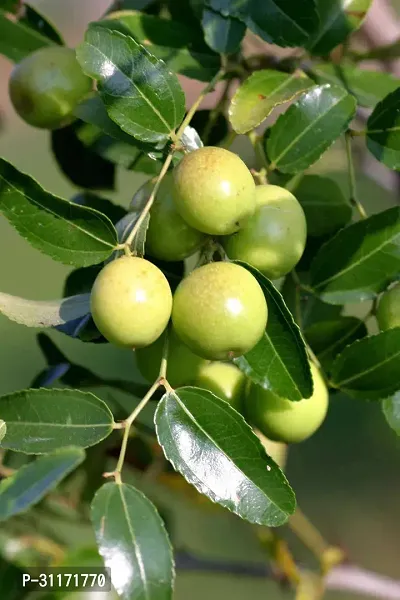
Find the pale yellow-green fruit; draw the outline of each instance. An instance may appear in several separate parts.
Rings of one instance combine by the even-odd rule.
[[[268,309],[262,289],[252,274],[241,266],[226,262],[218,262],[205,265],[191,272],[188,277],[182,280],[175,291],[172,315],[173,324],[177,334],[195,354],[211,360],[226,360],[245,353],[255,346],[264,333],[267,321]]]
[[[195,386],[209,390],[217,396],[226,401],[234,408],[238,411],[241,412],[246,385],[246,378],[242,371],[232,364],[224,362],[216,361],[204,365],[200,368],[194,383]]]
[[[400,283],[398,283],[382,294],[378,307],[377,314],[377,318],[380,329],[383,331],[400,326]]]
[[[294,402],[278,396],[272,392],[255,384],[251,385],[245,403],[245,412],[250,422],[271,440],[289,443],[301,442],[313,435],[320,426],[324,420],[328,409],[329,394],[325,383],[318,369],[311,363],[311,369],[314,385],[314,391],[310,398]]]
[[[253,177],[245,164],[236,154],[219,147],[204,147],[189,153],[181,161],[173,171],[173,179],[174,183],[173,194],[176,207],[187,223],[200,231],[213,235],[226,235],[237,231],[255,211],[255,185]]]
[[[240,231],[224,239],[224,246],[228,255],[232,259],[244,261],[256,268],[271,279],[278,279],[292,270],[299,261],[305,248],[307,233],[306,221],[303,209],[293,194],[283,188],[273,185],[261,185],[256,187],[256,211]]]
[[[147,346],[156,340],[166,328],[171,314],[172,304],[172,294],[167,280],[161,270],[148,261],[142,258],[125,256],[109,263],[104,267],[95,280],[91,294],[91,310],[94,322],[101,333],[110,342],[121,347],[138,348]]]
[[[207,364],[208,361],[194,354],[177,336],[173,328],[170,328],[169,335],[167,372],[166,374],[168,382],[173,388],[179,387],[193,383],[201,366]],[[141,374],[149,383],[153,383],[156,379],[159,373],[165,340],[165,333],[163,333],[155,342],[145,348],[139,349],[135,352],[138,367]]]

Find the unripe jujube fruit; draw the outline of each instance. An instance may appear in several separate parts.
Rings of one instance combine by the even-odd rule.
[[[194,354],[178,337],[172,327],[169,332],[168,357],[166,377],[170,385],[175,388],[193,383],[201,366],[207,364],[208,361]],[[149,383],[153,383],[156,379],[159,373],[165,341],[165,332],[153,343],[145,348],[139,349],[135,353],[139,370],[142,375]]]
[[[29,55],[16,65],[9,80],[9,92],[12,103],[16,111],[22,119],[31,125],[39,128],[52,129],[60,127],[68,123],[75,107],[92,89],[92,80],[84,74],[76,58],[75,51],[69,48],[52,46],[40,49]]]
[[[146,253],[155,258],[166,261],[180,261],[194,254],[202,245],[206,238],[204,234],[190,226],[180,215],[176,208],[172,193],[172,174],[167,174],[162,181],[150,211],[150,220],[146,235]],[[139,198],[145,195],[149,197],[154,186],[154,181],[150,179],[138,192]],[[135,210],[135,206],[131,204],[131,210]]]
[[[258,385],[252,383],[245,402],[245,411],[249,421],[271,440],[293,443],[300,442],[311,436],[320,426],[324,420],[327,412],[329,396],[326,385],[318,369],[311,363],[311,369],[314,385],[314,390],[311,397],[296,402],[280,397],[269,390],[265,389]]]
[[[203,365],[199,370],[196,378],[194,382],[195,386],[209,390],[217,396],[226,401],[235,409],[240,412],[242,407],[242,401],[244,396],[246,385],[246,378],[243,372],[237,367],[230,363],[216,361]]]
[[[172,294],[167,280],[159,268],[143,258],[125,256],[107,264],[98,275],[93,285],[91,296],[91,310],[94,321],[98,329],[108,341],[119,346],[134,348],[144,347],[152,343],[161,335],[168,323],[171,314],[172,302]]]
[[[226,235],[237,231],[246,220],[255,212],[255,185],[253,177],[245,164],[236,154],[219,147],[204,147],[191,152],[185,156],[173,171],[173,196],[177,209],[188,224],[202,232],[214,235]]]
[[[242,260],[255,267],[268,277],[272,279],[277,279],[286,274],[298,263],[304,251],[307,233],[306,221],[303,209],[295,197],[287,190],[278,186],[270,185],[261,185],[256,187],[256,211],[240,231],[227,238],[224,243],[227,254],[231,259]]]
[[[241,266],[226,262],[217,262],[205,265],[193,271],[178,285],[174,297],[172,316],[175,331],[182,340],[192,351],[200,356],[213,360],[223,360],[242,355],[251,349],[261,338],[265,330],[268,312],[264,295],[260,286],[251,273]]]
[[[378,307],[377,314],[377,318],[380,329],[383,331],[400,326],[400,283],[398,283],[382,294]]]

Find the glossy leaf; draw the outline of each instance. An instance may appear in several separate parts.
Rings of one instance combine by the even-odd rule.
[[[400,170],[400,86],[398,89],[387,96],[377,105],[368,120],[367,125],[367,146],[371,153],[381,162],[392,169]]]
[[[4,437],[5,437],[7,429],[6,423],[2,420],[0,418],[0,443]]]
[[[0,313],[5,315],[11,320],[29,327],[50,327],[66,323],[79,318],[90,312],[90,294],[81,294],[59,300],[51,301],[37,301],[25,299],[0,292]]]
[[[165,394],[159,404],[155,416],[156,431],[159,442],[167,458],[177,470],[200,492],[248,521],[269,526],[281,526],[295,510],[295,497],[284,475],[276,464],[266,454],[260,442],[242,416],[227,403],[208,391],[193,387],[185,387]]]
[[[29,389],[0,397],[0,414],[7,424],[7,435],[1,443],[1,447],[29,454],[44,454],[59,448],[72,445],[84,448],[98,443],[112,432],[113,424],[113,417],[106,404],[91,393],[85,393],[78,390],[54,389]]]
[[[36,181],[29,176],[20,172],[9,163],[0,158],[0,210],[22,237],[26,239],[34,247],[58,261],[79,267],[102,262],[111,254],[117,242],[115,229],[109,219],[97,211],[76,205],[45,191]]]
[[[368,108],[374,108],[377,103],[384,99],[385,96],[394,91],[400,86],[400,79],[388,72],[378,71],[366,70],[354,65],[349,64],[338,65],[325,63],[312,68],[313,72],[317,77],[319,83],[330,83],[342,85],[347,91],[355,96],[359,105]]]
[[[390,427],[400,436],[400,390],[392,396],[383,400],[382,405],[382,409],[385,417]]]
[[[0,485],[0,521],[3,521],[17,514],[24,512],[37,503],[51,490],[57,486],[61,480],[83,462],[85,455],[83,449],[71,447],[60,449],[41,457],[18,469],[16,473],[2,481]]]
[[[19,23],[24,23],[32,29],[51,40],[53,42],[60,45],[64,45],[64,42],[60,33],[50,21],[34,6],[24,1],[23,7],[24,9],[24,15],[19,19]]]
[[[372,3],[372,0],[316,0],[317,8],[320,22],[316,32],[307,47],[315,54],[327,55],[338,45],[342,43],[351,33],[360,27]]]
[[[2,9],[0,9],[0,53],[10,60],[16,62],[20,62],[23,58],[36,50],[46,46],[51,46],[54,44],[50,39],[23,23],[10,19]]]
[[[202,17],[202,23],[205,40],[209,47],[215,51],[224,54],[229,54],[237,51],[239,48],[246,31],[246,25],[238,19],[226,16],[209,8],[205,8]]]
[[[352,214],[352,208],[349,202],[344,196],[340,186],[333,180],[329,178],[316,175],[305,175],[293,191],[305,212],[307,223],[307,233],[311,236],[324,236],[335,232],[344,226],[351,220]]]
[[[174,580],[174,567],[172,549],[162,520],[153,504],[139,490],[128,484],[105,483],[96,494],[91,505],[91,518],[95,532],[100,555],[111,572],[111,581],[119,597],[123,600],[170,600],[172,596],[172,588]]]
[[[374,297],[386,288],[388,284],[400,271],[400,207],[394,207],[351,225],[341,230],[320,249],[311,266],[311,285],[324,301],[334,304],[363,301]]]
[[[268,308],[268,322],[264,336],[252,350],[234,361],[237,365],[252,381],[273,392],[292,401],[297,401],[311,396],[313,387],[310,369],[305,346],[301,333],[285,303],[281,295],[271,282],[256,269],[245,263],[235,261],[252,273],[260,285],[264,293]]]
[[[77,56],[84,71],[98,81],[98,88],[109,115],[125,132],[144,142],[153,142],[166,141],[180,123],[185,111],[185,96],[176,76],[169,71],[164,63],[149,53],[131,37],[97,26],[91,26],[86,34],[85,41],[77,50]]]
[[[344,349],[334,362],[332,370],[332,380],[333,384],[349,395],[357,398],[374,399],[383,399],[400,389],[400,328],[395,328],[370,337],[357,341]]]
[[[355,99],[342,87],[329,84],[315,86],[301,96],[277,121],[272,127],[267,142],[267,153],[271,163],[271,168],[275,168],[284,173],[295,173],[304,170],[317,161],[320,157],[345,130],[355,113],[356,105]]]

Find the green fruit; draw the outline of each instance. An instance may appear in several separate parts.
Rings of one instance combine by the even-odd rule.
[[[147,346],[156,340],[166,328],[171,314],[172,302],[172,294],[167,280],[161,270],[148,261],[142,258],[125,256],[107,264],[98,275],[93,285],[91,296],[91,310],[94,321],[98,329],[108,341],[122,347],[137,348]]]
[[[257,208],[254,214],[240,231],[227,238],[223,244],[230,259],[241,260],[255,267],[268,277],[272,279],[277,279],[288,273],[299,261],[305,249],[307,230],[304,212],[299,202],[288,190],[274,185],[261,185],[256,188],[256,198]]]
[[[173,179],[174,183],[173,194],[176,206],[181,215],[189,225],[200,231],[213,235],[226,235],[237,231],[246,220],[255,212],[255,184],[252,176],[246,165],[236,154],[219,147],[204,147],[189,153],[181,161],[173,171]]]
[[[199,370],[202,365],[207,364],[207,362],[190,351],[188,347],[180,341],[173,329],[171,328],[169,334],[168,360],[167,367],[167,379],[170,385],[175,388],[193,383]],[[143,377],[152,384],[157,378],[159,373],[163,351],[165,338],[165,334],[162,334],[155,342],[145,348],[139,349],[135,352],[138,368]]]
[[[190,349],[200,356],[213,360],[226,360],[245,353],[255,346],[264,333],[267,321],[268,310],[263,292],[255,278],[244,267],[226,262],[217,262],[205,265],[195,270],[178,285],[174,297],[172,319],[177,334]]]
[[[311,363],[311,368],[314,384],[314,391],[310,398],[294,402],[278,396],[272,392],[255,384],[251,385],[246,401],[246,414],[250,422],[271,440],[292,443],[300,442],[311,436],[320,426],[324,420],[328,409],[328,391],[325,383],[318,369]]]
[[[28,56],[15,66],[9,81],[9,92],[12,103],[16,111],[22,119],[31,125],[39,128],[52,129],[60,127],[69,122],[72,113],[77,104],[92,90],[92,80],[84,74],[76,58],[74,50],[63,47],[47,47],[38,50]]]
[[[380,329],[383,331],[400,326],[400,283],[398,283],[382,294],[378,307],[377,314],[377,318]]]
[[[246,385],[246,377],[235,365],[218,361],[206,364],[201,367],[194,382],[195,386],[209,390],[217,396],[230,404],[235,409],[240,412],[245,391]]]
[[[203,244],[206,238],[204,234],[188,225],[177,211],[172,194],[172,175],[168,174],[163,179],[150,212],[150,220],[146,236],[146,253],[155,258],[166,261],[180,261],[194,254]],[[149,198],[155,181],[150,180],[139,191],[140,199],[144,193]],[[135,204],[130,208],[135,210]]]

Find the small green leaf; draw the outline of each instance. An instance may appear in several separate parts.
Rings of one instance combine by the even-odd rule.
[[[0,292],[0,313],[5,315],[11,320],[29,327],[51,327],[63,324],[83,316],[90,312],[90,294],[81,294],[59,300],[51,301],[37,301],[25,299]]]
[[[1,447],[28,454],[45,454],[59,448],[72,445],[84,448],[97,444],[111,433],[113,426],[113,417],[106,404],[91,393],[85,393],[78,390],[56,389],[29,389],[0,397],[0,414],[7,424],[7,435],[1,443]]]
[[[312,349],[325,369],[329,369],[337,354],[341,353],[346,346],[357,340],[364,338],[368,333],[365,323],[356,317],[346,316],[342,316],[338,318],[326,321],[321,321],[313,324],[305,330],[305,336]]]
[[[271,163],[271,169],[276,168],[285,173],[295,173],[304,170],[317,161],[320,157],[345,130],[355,113],[356,105],[354,97],[347,93],[343,87],[326,84],[321,86],[315,86],[301,96],[277,121],[272,127],[267,142],[267,153]]]
[[[0,418],[0,443],[4,437],[5,437],[7,429],[6,423],[2,420]]]
[[[55,44],[47,37],[39,33],[27,25],[20,22],[9,19],[4,11],[0,8],[0,53],[13,62],[20,62],[24,57],[41,48],[47,46],[52,46]]]
[[[355,342],[346,348],[335,360],[332,370],[332,383],[353,398],[382,399],[394,393],[400,389],[400,328],[395,328]]]
[[[229,54],[237,51],[239,48],[246,31],[246,25],[238,19],[225,16],[209,8],[204,8],[202,19],[202,24],[204,32],[205,41],[211,49],[222,54]]]
[[[367,146],[370,152],[381,162],[391,169],[400,170],[400,86],[398,89],[387,96],[377,105],[367,121]]]
[[[360,27],[372,3],[372,0],[316,0],[317,8],[320,22],[315,34],[307,46],[311,50],[313,54],[327,55],[338,45],[342,43],[351,33]]]
[[[281,526],[295,510],[295,499],[294,494],[281,470],[266,454],[260,442],[242,416],[227,403],[208,391],[193,387],[185,387],[165,394],[159,404],[155,414],[157,437],[166,457],[179,472],[200,492],[248,521],[268,526]]]
[[[390,427],[400,436],[400,390],[392,396],[383,400],[382,405],[382,409],[385,417]]]
[[[99,26],[91,26],[85,35],[85,41],[77,50],[77,57],[84,71],[98,81],[98,88],[110,118],[120,126],[122,130],[144,142],[155,142],[166,141],[181,122],[185,111],[185,97],[176,75],[169,72],[164,62],[149,53],[132,38],[115,31],[111,31]]]
[[[303,208],[306,216],[307,224],[307,233],[311,236],[323,236],[334,233],[345,225],[351,220],[352,214],[352,207],[348,201],[344,196],[340,186],[333,180],[327,177],[323,177],[316,175],[305,175],[293,192]]]
[[[60,45],[64,45],[64,42],[60,33],[50,21],[35,7],[24,1],[23,8],[24,12],[23,16],[19,19],[19,23],[24,23],[32,29],[43,35],[53,42]]]
[[[16,473],[2,481],[0,485],[0,521],[3,521],[15,515],[25,511],[37,503],[67,475],[83,462],[85,455],[83,449],[71,447],[60,449],[41,457],[30,463],[18,469]]]
[[[107,483],[100,488],[94,497],[91,508],[91,517],[100,554],[103,558],[106,567],[110,568],[112,584],[121,600],[171,600],[174,578],[174,567],[172,549],[163,523],[155,507],[141,492],[130,485],[125,484]]]
[[[324,301],[334,304],[344,304],[348,302],[357,302],[373,298],[386,287],[391,280],[400,272],[400,207],[394,207],[348,226],[341,230],[329,241],[323,246],[316,256],[311,266],[311,285]]]
[[[313,86],[313,81],[300,71],[296,71],[292,74],[267,69],[254,72],[237,90],[233,96],[229,112],[230,121],[234,130],[240,134],[246,133],[260,124],[266,119],[275,107],[291,100],[303,91]]]
[[[252,273],[260,285],[264,293],[268,308],[268,320],[265,334],[258,344],[249,352],[234,361],[237,365],[252,381],[273,392],[292,401],[297,401],[311,396],[313,387],[310,369],[305,344],[300,331],[294,320],[281,295],[271,282],[256,269],[245,263],[235,261]]]
[[[78,267],[102,262],[112,253],[117,242],[115,229],[107,217],[92,209],[79,206],[45,191],[36,181],[29,176],[20,172],[5,160],[0,159],[0,210],[18,232],[23,237],[33,246],[58,261]]]
[[[354,65],[349,64],[338,65],[334,64],[324,63],[313,68],[313,74],[315,74],[319,83],[332,83],[342,85],[347,91],[355,96],[359,105],[368,108],[374,108],[377,103],[384,99],[385,96],[394,91],[400,86],[400,79],[387,72],[366,70]]]

